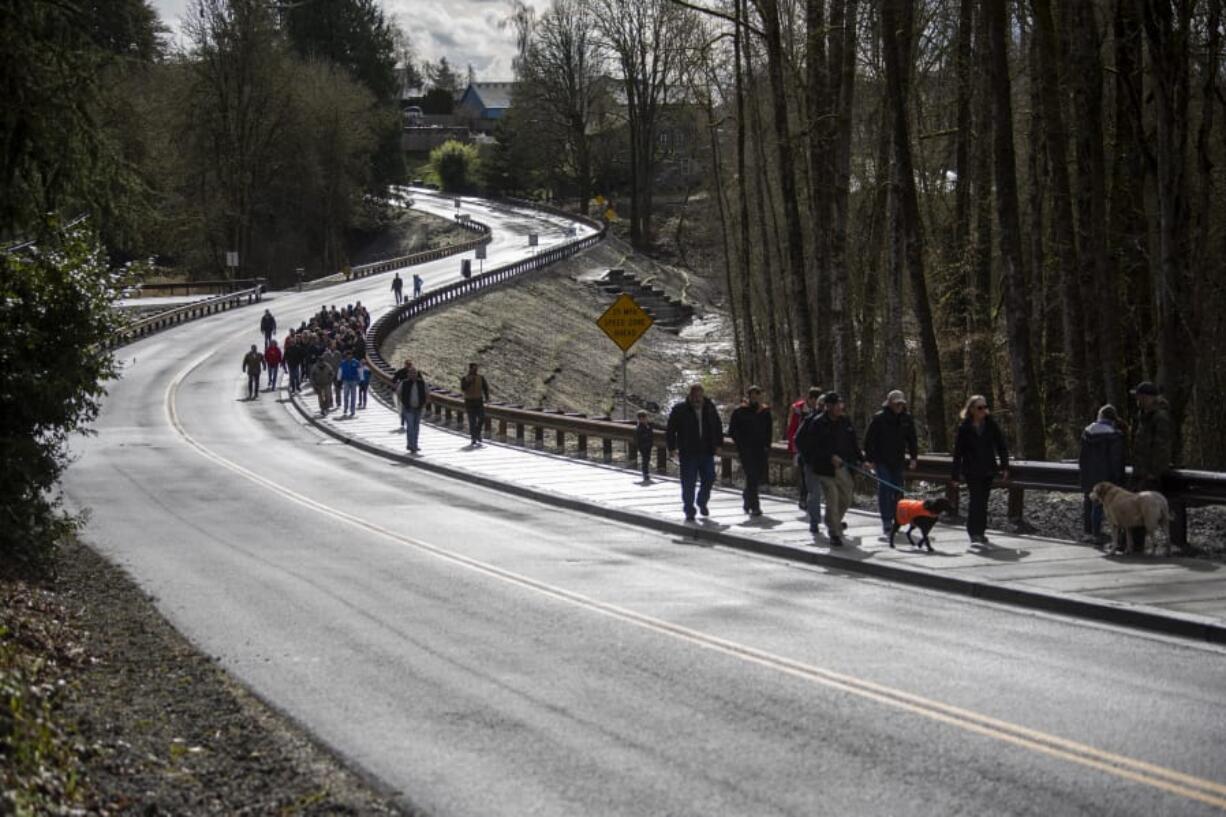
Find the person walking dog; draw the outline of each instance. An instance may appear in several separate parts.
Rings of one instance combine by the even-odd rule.
[[[1086,426],[1080,438],[1079,465],[1080,486],[1083,494],[1083,523],[1084,541],[1098,545],[1106,544],[1109,540],[1102,531],[1104,513],[1102,505],[1091,500],[1090,493],[1094,486],[1100,482],[1108,482],[1123,487],[1125,480],[1125,436],[1119,425],[1119,418],[1114,406],[1107,404],[1099,410],[1096,421]]]
[[[715,476],[714,457],[722,442],[723,434],[722,423],[714,403],[705,396],[703,385],[697,383],[690,386],[688,398],[675,404],[670,412],[666,429],[666,446],[670,454],[676,452],[680,468],[683,509],[686,521],[693,521],[696,517],[696,509],[704,516],[709,516],[708,503]]]
[[[993,481],[999,473],[1005,483],[1009,477],[1008,464],[1009,458],[1005,435],[991,416],[986,398],[982,395],[972,395],[960,415],[961,421],[956,431],[951,477],[955,484],[964,476],[968,489],[967,531],[972,547],[991,545],[986,536],[988,498]]]
[[[897,503],[902,497],[902,489],[905,477],[904,470],[909,459],[910,469],[915,469],[918,463],[917,438],[913,418],[908,409],[904,392],[894,389],[888,395],[880,410],[873,417],[866,432],[864,446],[865,457],[875,464],[875,473],[878,479],[878,506],[884,532],[887,536],[893,528]]]

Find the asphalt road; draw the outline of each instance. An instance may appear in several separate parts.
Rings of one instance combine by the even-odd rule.
[[[521,500],[357,453],[303,425],[291,408],[269,394],[247,403],[239,359],[258,338],[259,307],[194,322],[124,348],[125,376],[112,386],[96,436],[80,442],[64,488],[71,505],[92,510],[85,540],[128,569],[178,628],[255,691],[413,806],[435,815],[693,815],[1212,814],[1226,809],[1226,651],[1001,607],[714,548]],[[389,274],[314,293],[276,296],[267,303],[283,327],[328,304],[360,299],[377,314],[390,303]],[[489,265],[524,252],[533,217],[465,206],[497,231]],[[452,257],[423,268],[427,289],[458,276],[459,260]],[[543,228],[544,245],[563,238],[557,225]],[[446,208],[419,195],[420,207]]]

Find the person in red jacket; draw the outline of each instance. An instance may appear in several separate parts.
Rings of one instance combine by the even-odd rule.
[[[786,435],[789,453],[796,465],[796,470],[799,495],[798,507],[802,510],[807,510],[809,487],[806,483],[803,466],[800,462],[795,442],[795,437],[804,418],[811,412],[821,410],[821,399],[824,392],[820,387],[815,386],[810,388],[806,397],[797,400],[790,406]],[[814,487],[819,492],[820,503],[820,484]]]
[[[283,354],[276,339],[272,339],[269,344],[264,353],[264,359],[267,366],[268,387],[267,391],[276,391],[278,376],[280,368],[283,362]]]

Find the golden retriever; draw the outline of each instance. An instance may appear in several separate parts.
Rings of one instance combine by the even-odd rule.
[[[1105,552],[1112,554],[1117,553],[1119,532],[1124,530],[1128,552],[1133,550],[1132,529],[1144,526],[1150,545],[1149,550],[1156,553],[1157,547],[1155,534],[1160,528],[1164,533],[1165,555],[1169,556],[1171,548],[1169,530],[1170,516],[1168,502],[1162,494],[1152,491],[1133,493],[1109,482],[1098,482],[1090,492],[1091,499],[1103,505],[1105,518],[1112,524],[1114,535]]]

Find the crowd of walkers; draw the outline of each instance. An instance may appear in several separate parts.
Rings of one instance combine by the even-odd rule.
[[[339,404],[344,415],[351,417],[366,406],[371,373],[365,362],[366,354],[365,334],[370,322],[370,314],[360,301],[342,308],[325,306],[296,328],[291,328],[280,345],[276,338],[276,320],[266,308],[259,327],[265,339],[262,353],[254,343],[242,359],[242,367],[248,378],[248,399],[258,399],[261,373],[267,373],[266,391],[276,391],[280,371],[286,371],[289,391],[298,392],[307,381],[314,387],[321,414],[326,414]]]
[[[835,548],[844,545],[845,517],[852,503],[853,478],[858,472],[877,484],[877,507],[884,535],[890,537],[905,490],[906,471],[919,467],[916,426],[903,391],[891,390],[868,424],[862,447],[841,395],[815,387],[789,407],[785,440],[796,467],[800,508],[807,512],[811,532],[818,535],[824,522],[828,543]],[[973,394],[959,414],[949,479],[952,484],[966,483],[968,499],[966,529],[972,548],[990,547],[986,534],[990,491],[994,482],[1009,482],[1009,452],[1005,434],[992,416],[987,398]],[[699,383],[692,385],[687,398],[671,407],[665,432],[666,448],[679,464],[683,511],[687,522],[709,514],[708,504],[715,477],[715,460],[725,435],[718,410]],[[1102,530],[1103,510],[1087,498],[1092,486],[1103,481],[1125,486],[1126,430],[1115,407],[1106,404],[1082,434],[1080,458],[1081,486],[1086,498],[1084,512],[1085,541],[1103,545],[1109,541]],[[744,476],[743,510],[752,517],[761,516],[760,487],[766,479],[772,440],[772,415],[758,386],[751,386],[728,420],[727,433],[735,445]],[[1132,489],[1161,491],[1173,455],[1168,406],[1154,383],[1143,382],[1133,390],[1139,411],[1133,442]],[[639,412],[635,438],[644,482],[650,481],[650,458],[654,439],[646,412]],[[1133,532],[1134,547],[1143,548],[1144,529]]]

